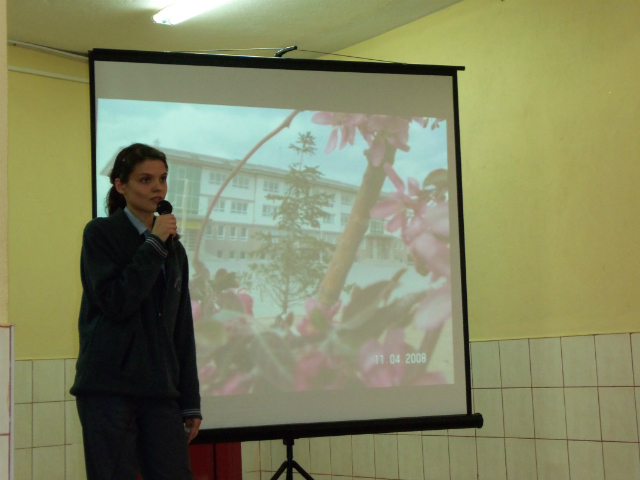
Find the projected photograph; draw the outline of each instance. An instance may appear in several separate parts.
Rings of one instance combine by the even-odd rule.
[[[454,377],[453,355],[450,234],[449,193],[447,120],[429,117],[407,118],[387,115],[142,101],[99,99],[97,123],[97,180],[98,215],[106,215],[102,204],[110,186],[108,176],[118,150],[134,142],[148,143],[166,153],[169,165],[168,194],[190,262],[190,293],[196,336],[201,392],[203,396],[451,384]]]

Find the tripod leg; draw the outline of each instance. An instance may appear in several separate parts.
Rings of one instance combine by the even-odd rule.
[[[282,474],[286,470],[286,480],[293,480],[293,469],[297,470],[304,478],[306,480],[314,480],[293,458],[293,451],[294,439],[284,439],[283,442],[286,446],[287,454],[287,460],[282,464],[278,470],[270,480],[277,480]]]
[[[315,480],[294,460],[291,461],[292,467],[296,469],[306,480]]]
[[[289,461],[287,466],[286,479],[287,480],[293,480],[293,466],[291,461]]]
[[[287,467],[286,480],[293,480],[293,451],[294,439],[283,439],[283,442],[286,447],[287,457]]]
[[[279,468],[276,472],[271,478],[271,480],[277,480],[282,474],[287,467],[289,462],[287,461],[285,461]]]

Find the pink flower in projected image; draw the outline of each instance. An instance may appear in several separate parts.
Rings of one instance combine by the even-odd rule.
[[[415,178],[408,177],[408,192],[405,194],[405,185],[390,164],[386,164],[382,166],[388,177],[397,190],[388,198],[382,200],[372,207],[370,211],[370,216],[375,219],[383,219],[393,217],[386,223],[385,229],[390,232],[394,232],[401,228],[405,227],[407,222],[407,210],[417,210],[421,207],[417,200],[411,198],[417,196],[420,190],[418,182]]]
[[[429,118],[417,117],[410,119],[395,116],[379,115],[370,115],[365,123],[359,125],[359,129],[370,147],[368,157],[370,163],[374,166],[379,166],[382,162],[386,149],[387,144],[407,153],[410,149],[408,144],[409,136],[409,125],[413,120],[424,128],[428,122]]]
[[[211,393],[214,395],[236,395],[249,393],[253,378],[253,375],[248,373],[238,373],[233,376],[222,386],[216,389]]]
[[[242,305],[244,312],[249,315],[253,316],[253,309],[254,301],[252,297],[248,294],[244,288],[242,288],[237,291],[237,296]]]
[[[321,390],[328,390],[342,388],[346,383],[348,379],[348,372],[337,357],[328,356],[318,351],[313,351],[304,355],[297,363],[294,375],[294,390],[298,391]]]
[[[333,306],[329,308],[315,298],[308,298],[305,302],[305,308],[306,314],[296,325],[296,330],[303,336],[315,334],[319,332],[317,327],[319,321],[327,326],[331,326],[334,322],[334,318],[339,311],[342,305],[341,301],[336,302]]]
[[[413,322],[416,327],[422,330],[431,330],[439,327],[452,316],[451,289],[450,284],[447,283],[442,286],[429,292],[425,298],[419,303],[414,313]]]
[[[214,364],[210,362],[204,365],[199,369],[198,373],[198,377],[201,382],[209,379],[214,377],[216,375],[217,371],[217,370]]]
[[[414,211],[414,215],[406,226],[402,227],[401,238],[414,258],[416,271],[422,275],[427,275],[431,270],[434,280],[443,277],[450,278],[450,253],[448,245],[435,235],[448,237],[449,232],[448,211],[448,202],[440,202],[435,204],[422,204],[418,211]]]
[[[252,316],[253,314],[253,307],[254,301],[252,297],[247,293],[245,287],[241,288],[229,288],[223,291],[218,294],[217,302],[220,309],[233,311]]]
[[[411,149],[407,143],[409,139],[409,128],[410,120],[400,117],[381,115],[372,115],[367,118],[367,122],[358,127],[369,146],[369,162],[374,166],[379,166],[382,162],[386,148],[386,143],[402,151],[408,152]]]
[[[361,377],[367,387],[389,387],[401,384],[405,373],[404,360],[405,348],[406,348],[404,339],[405,335],[404,330],[399,329],[395,329],[387,332],[386,336],[382,344],[375,340],[370,340],[363,344],[358,355],[358,359]]]
[[[417,386],[440,385],[449,383],[446,378],[443,372],[439,371],[433,372],[425,372],[417,378],[413,380],[412,385]]]
[[[406,186],[391,165],[385,164],[383,168],[389,179],[396,188],[396,192],[374,205],[370,211],[371,218],[378,219],[390,218],[384,228],[391,233],[401,229],[401,238],[414,258],[416,271],[422,275],[426,275],[431,271],[435,279],[442,277],[450,277],[450,269],[449,248],[443,240],[449,238],[449,217],[448,202],[429,202],[420,197],[420,188],[418,182],[415,178],[409,177]]]
[[[363,114],[351,114],[331,112],[316,112],[312,117],[312,122],[321,125],[329,125],[334,127],[331,133],[325,151],[325,155],[334,151],[338,143],[339,132],[341,135],[341,139],[339,149],[343,149],[347,144],[354,145],[356,129],[362,122],[366,121],[367,116]]]
[[[382,162],[387,144],[407,153],[410,149],[408,144],[409,136],[409,124],[414,121],[423,127],[427,126],[429,119],[424,117],[416,117],[409,119],[401,117],[385,115],[371,115],[330,112],[316,112],[312,117],[312,121],[317,124],[334,126],[324,152],[327,154],[333,152],[337,148],[339,135],[341,137],[339,149],[343,148],[348,144],[354,145],[356,130],[359,130],[369,147],[368,160],[374,166],[379,166]]]
[[[191,303],[192,316],[194,323],[195,324],[199,323],[202,317],[202,310],[201,305],[199,301],[192,300]]]
[[[427,127],[429,122],[429,118],[423,117],[413,117],[411,120],[417,123],[422,127],[425,128]]]

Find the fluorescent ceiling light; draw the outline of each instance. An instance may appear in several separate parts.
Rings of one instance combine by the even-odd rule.
[[[181,0],[163,9],[153,16],[154,22],[167,25],[175,25],[195,16],[199,15],[214,8],[222,5],[231,0]]]

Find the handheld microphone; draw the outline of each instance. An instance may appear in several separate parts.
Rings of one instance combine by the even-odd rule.
[[[169,201],[165,200],[161,200],[157,205],[156,212],[160,215],[171,214],[173,209],[173,208]],[[166,245],[170,250],[172,247],[173,236],[170,235],[167,239]]]

